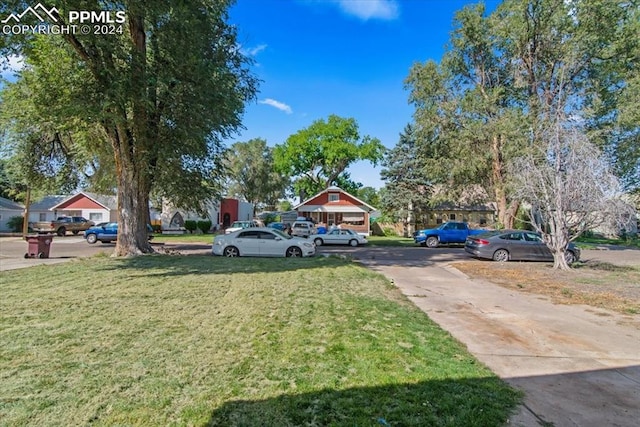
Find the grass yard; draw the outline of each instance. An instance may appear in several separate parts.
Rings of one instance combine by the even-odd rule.
[[[496,426],[503,425],[522,397],[477,361],[462,346],[411,304],[383,277],[347,261],[335,258],[287,259],[231,259],[206,256],[178,256],[157,255],[127,259],[99,257],[0,273],[0,426],[58,426],[81,425],[184,426]]]
[[[520,262],[499,263],[481,260],[473,260],[452,264],[458,269],[473,278],[483,279],[499,285],[519,291],[548,296],[554,303],[565,304],[583,304],[615,311],[620,313],[633,315],[640,314],[640,266],[629,266],[615,265],[604,262],[578,263],[569,271],[552,270],[551,263]]]
[[[640,248],[640,239],[631,237],[627,238],[620,238],[616,239],[600,237],[590,237],[582,236],[577,239],[576,243],[580,248],[584,249],[588,249],[596,247],[600,245],[604,245],[625,246],[631,247]]]

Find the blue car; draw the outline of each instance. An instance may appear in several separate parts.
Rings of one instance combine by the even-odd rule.
[[[84,237],[89,244],[94,244],[98,241],[104,243],[108,243],[117,240],[118,226],[117,222],[112,222],[108,223],[103,223],[96,226],[91,227],[84,232]],[[151,226],[147,225],[149,240],[153,239],[153,230]]]
[[[267,225],[267,227],[279,230],[280,231],[282,231],[286,233],[288,232],[290,228],[289,224],[288,224],[281,222],[272,222]]]
[[[415,243],[432,248],[434,248],[442,244],[450,244],[455,243],[460,244],[464,244],[467,238],[467,237],[485,232],[488,230],[470,229],[467,223],[463,222],[455,222],[446,222],[437,227],[438,228],[420,230],[416,231],[413,236]]]

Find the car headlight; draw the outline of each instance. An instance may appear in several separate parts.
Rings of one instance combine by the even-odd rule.
[[[305,242],[304,241],[303,246],[311,248],[315,246],[315,244],[313,243]]]

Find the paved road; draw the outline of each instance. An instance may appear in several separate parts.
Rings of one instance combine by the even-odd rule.
[[[470,352],[502,378],[525,392],[524,404],[510,420],[509,425],[531,427],[543,425],[566,426],[637,426],[640,419],[640,315],[622,315],[591,307],[554,305],[545,297],[520,293],[482,281],[471,280],[450,266],[451,262],[468,258],[460,248],[427,249],[418,247],[400,248],[371,247],[359,248],[321,247],[318,252],[348,254],[367,266],[389,277],[405,295],[442,327],[467,346]],[[51,260],[23,260],[26,242],[19,239],[0,238],[0,269],[10,269],[12,261],[19,266],[63,261],[104,251],[113,251],[113,245],[87,245],[80,237],[68,237],[55,239]],[[598,260],[623,264],[640,265],[640,250],[590,250],[583,252],[583,259],[589,262]],[[187,254],[209,254],[209,245],[188,245],[172,244],[164,248]]]

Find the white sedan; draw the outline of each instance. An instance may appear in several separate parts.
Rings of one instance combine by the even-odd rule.
[[[219,235],[214,238],[212,252],[215,255],[230,257],[247,256],[282,257],[298,257],[313,256],[316,251],[314,243],[306,239],[290,236],[276,229],[263,227],[254,227],[246,229],[239,230],[229,234]]]
[[[367,240],[365,237],[350,229],[334,229],[324,234],[314,234],[309,236],[308,239],[314,242],[316,246],[332,244],[339,244],[355,246],[366,244]]]

